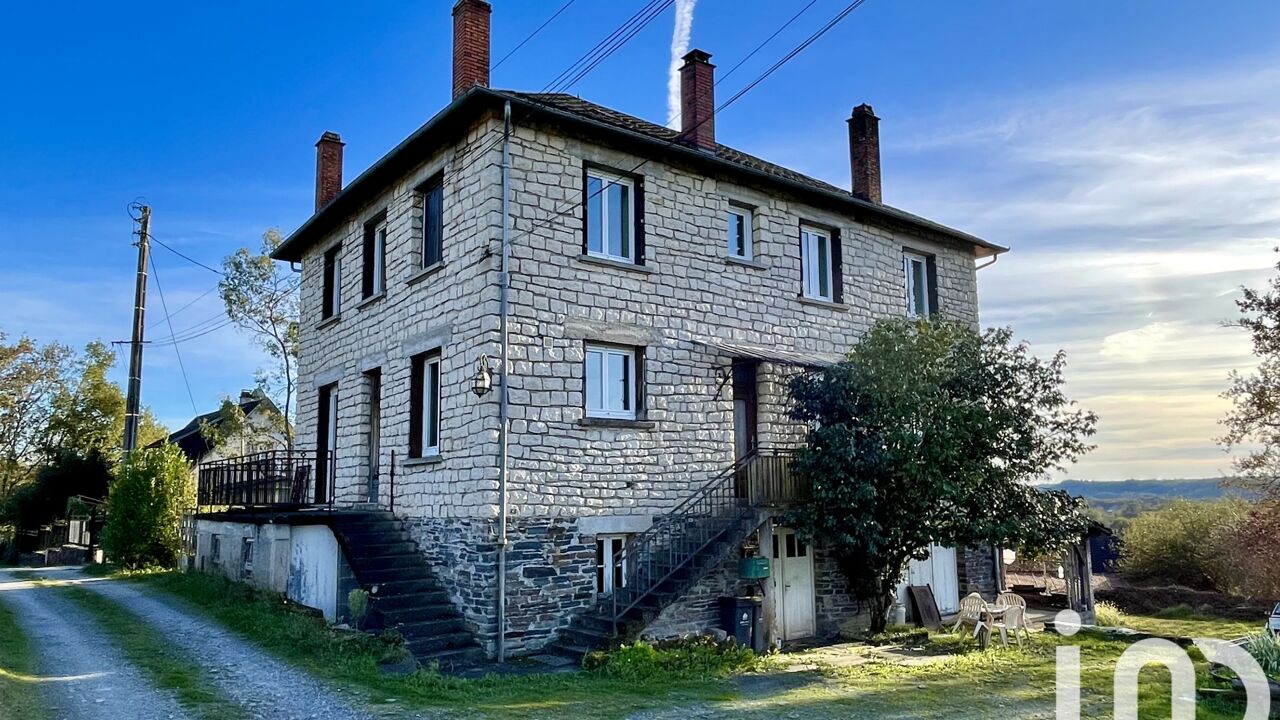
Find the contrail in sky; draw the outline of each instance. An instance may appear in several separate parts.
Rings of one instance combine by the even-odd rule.
[[[672,39],[668,84],[668,126],[674,129],[681,129],[681,95],[680,70],[683,56],[688,52],[691,35],[693,16],[696,0],[675,0],[675,21]]]

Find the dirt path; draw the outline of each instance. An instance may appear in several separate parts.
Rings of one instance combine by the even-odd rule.
[[[243,708],[249,718],[267,720],[372,720],[396,712],[393,708],[371,709],[358,697],[332,688],[243,641],[220,626],[191,611],[172,599],[120,581],[94,579],[81,585],[110,599],[143,618],[154,629],[197,661],[208,676],[210,683]],[[42,574],[57,580],[84,579],[76,570],[61,570]]]
[[[184,719],[188,717],[173,696],[156,688],[125,660],[119,649],[96,628],[91,618],[54,589],[34,586],[29,574],[0,571],[0,600],[13,610],[37,655],[36,666],[41,680],[38,686],[53,720],[159,720]]]

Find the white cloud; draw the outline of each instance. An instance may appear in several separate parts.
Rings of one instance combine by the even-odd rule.
[[[1235,317],[1240,285],[1260,286],[1273,271],[1280,237],[1280,206],[1274,199],[1280,180],[1280,71],[1255,69],[1258,65],[1209,71],[1199,76],[1159,76],[1062,89],[1002,102],[973,101],[988,112],[903,122],[916,130],[900,145],[885,147],[886,197],[904,207],[1012,247],[1013,251],[979,276],[985,323],[1011,326],[1045,353],[1060,347],[1069,353],[1068,384],[1073,397],[1100,415],[1098,449],[1067,474],[1095,478],[1217,475],[1229,469],[1229,459],[1216,444],[1228,371],[1253,367],[1248,338],[1221,323]],[[965,126],[943,125],[956,116],[973,119]],[[902,127],[884,137],[904,137]]]

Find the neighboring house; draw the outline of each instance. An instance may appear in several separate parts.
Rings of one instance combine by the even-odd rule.
[[[260,389],[241,391],[237,404],[245,419],[245,428],[215,445],[211,443],[206,428],[217,428],[223,424],[224,418],[220,409],[197,416],[181,429],[169,435],[167,439],[152,444],[156,447],[167,442],[178,446],[196,468],[220,460],[282,449],[287,446],[287,440],[282,432],[276,419],[281,415],[277,407]]]
[[[976,264],[1005,248],[881,203],[878,118],[863,104],[848,118],[852,188],[838,188],[719,143],[715,135],[713,66],[703,51],[690,52],[683,68],[683,130],[672,130],[575,97],[488,89],[490,6],[482,0],[460,0],[454,8],[453,102],[348,185],[342,186],[342,140],[328,132],[317,143],[316,212],[278,248],[275,259],[301,264],[302,301],[297,473],[315,472],[305,500],[289,513],[228,495],[217,502],[235,508],[205,517],[201,546],[242,536],[279,570],[264,583],[340,617],[347,588],[363,585],[420,658],[471,656],[470,637],[490,655],[556,647],[578,653],[634,634],[663,635],[718,625],[717,598],[762,587],[769,634],[779,641],[833,633],[864,620],[822,543],[812,548],[772,520],[804,491],[787,473],[787,450],[804,443],[804,428],[788,418],[787,383],[794,374],[836,361],[877,318],[932,314],[978,324]],[[914,564],[911,578],[933,584],[945,611],[970,589],[996,590],[992,550],[940,549],[927,564]],[[740,580],[738,557],[769,556],[772,582]],[[502,403],[504,332],[507,340],[507,404]],[[304,506],[331,503],[346,512],[317,513]],[[509,184],[504,184],[504,149],[509,155]]]

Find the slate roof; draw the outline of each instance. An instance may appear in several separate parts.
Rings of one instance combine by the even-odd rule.
[[[932,232],[974,246],[977,256],[991,256],[1008,249],[974,236],[899,209],[860,199],[847,190],[720,143],[713,154],[678,142],[680,132],[567,94],[522,92],[475,87],[462,95],[349,184],[334,199],[291,234],[272,256],[279,260],[300,261],[305,249],[324,235],[436,149],[453,139],[451,134],[465,129],[474,110],[501,106],[502,101],[510,100],[516,122],[535,116],[576,124],[584,131],[617,136],[611,139],[645,146],[635,150],[638,155],[656,157],[669,156],[712,166],[723,173],[746,173],[759,181],[776,183],[829,204],[851,207],[854,211]]]

